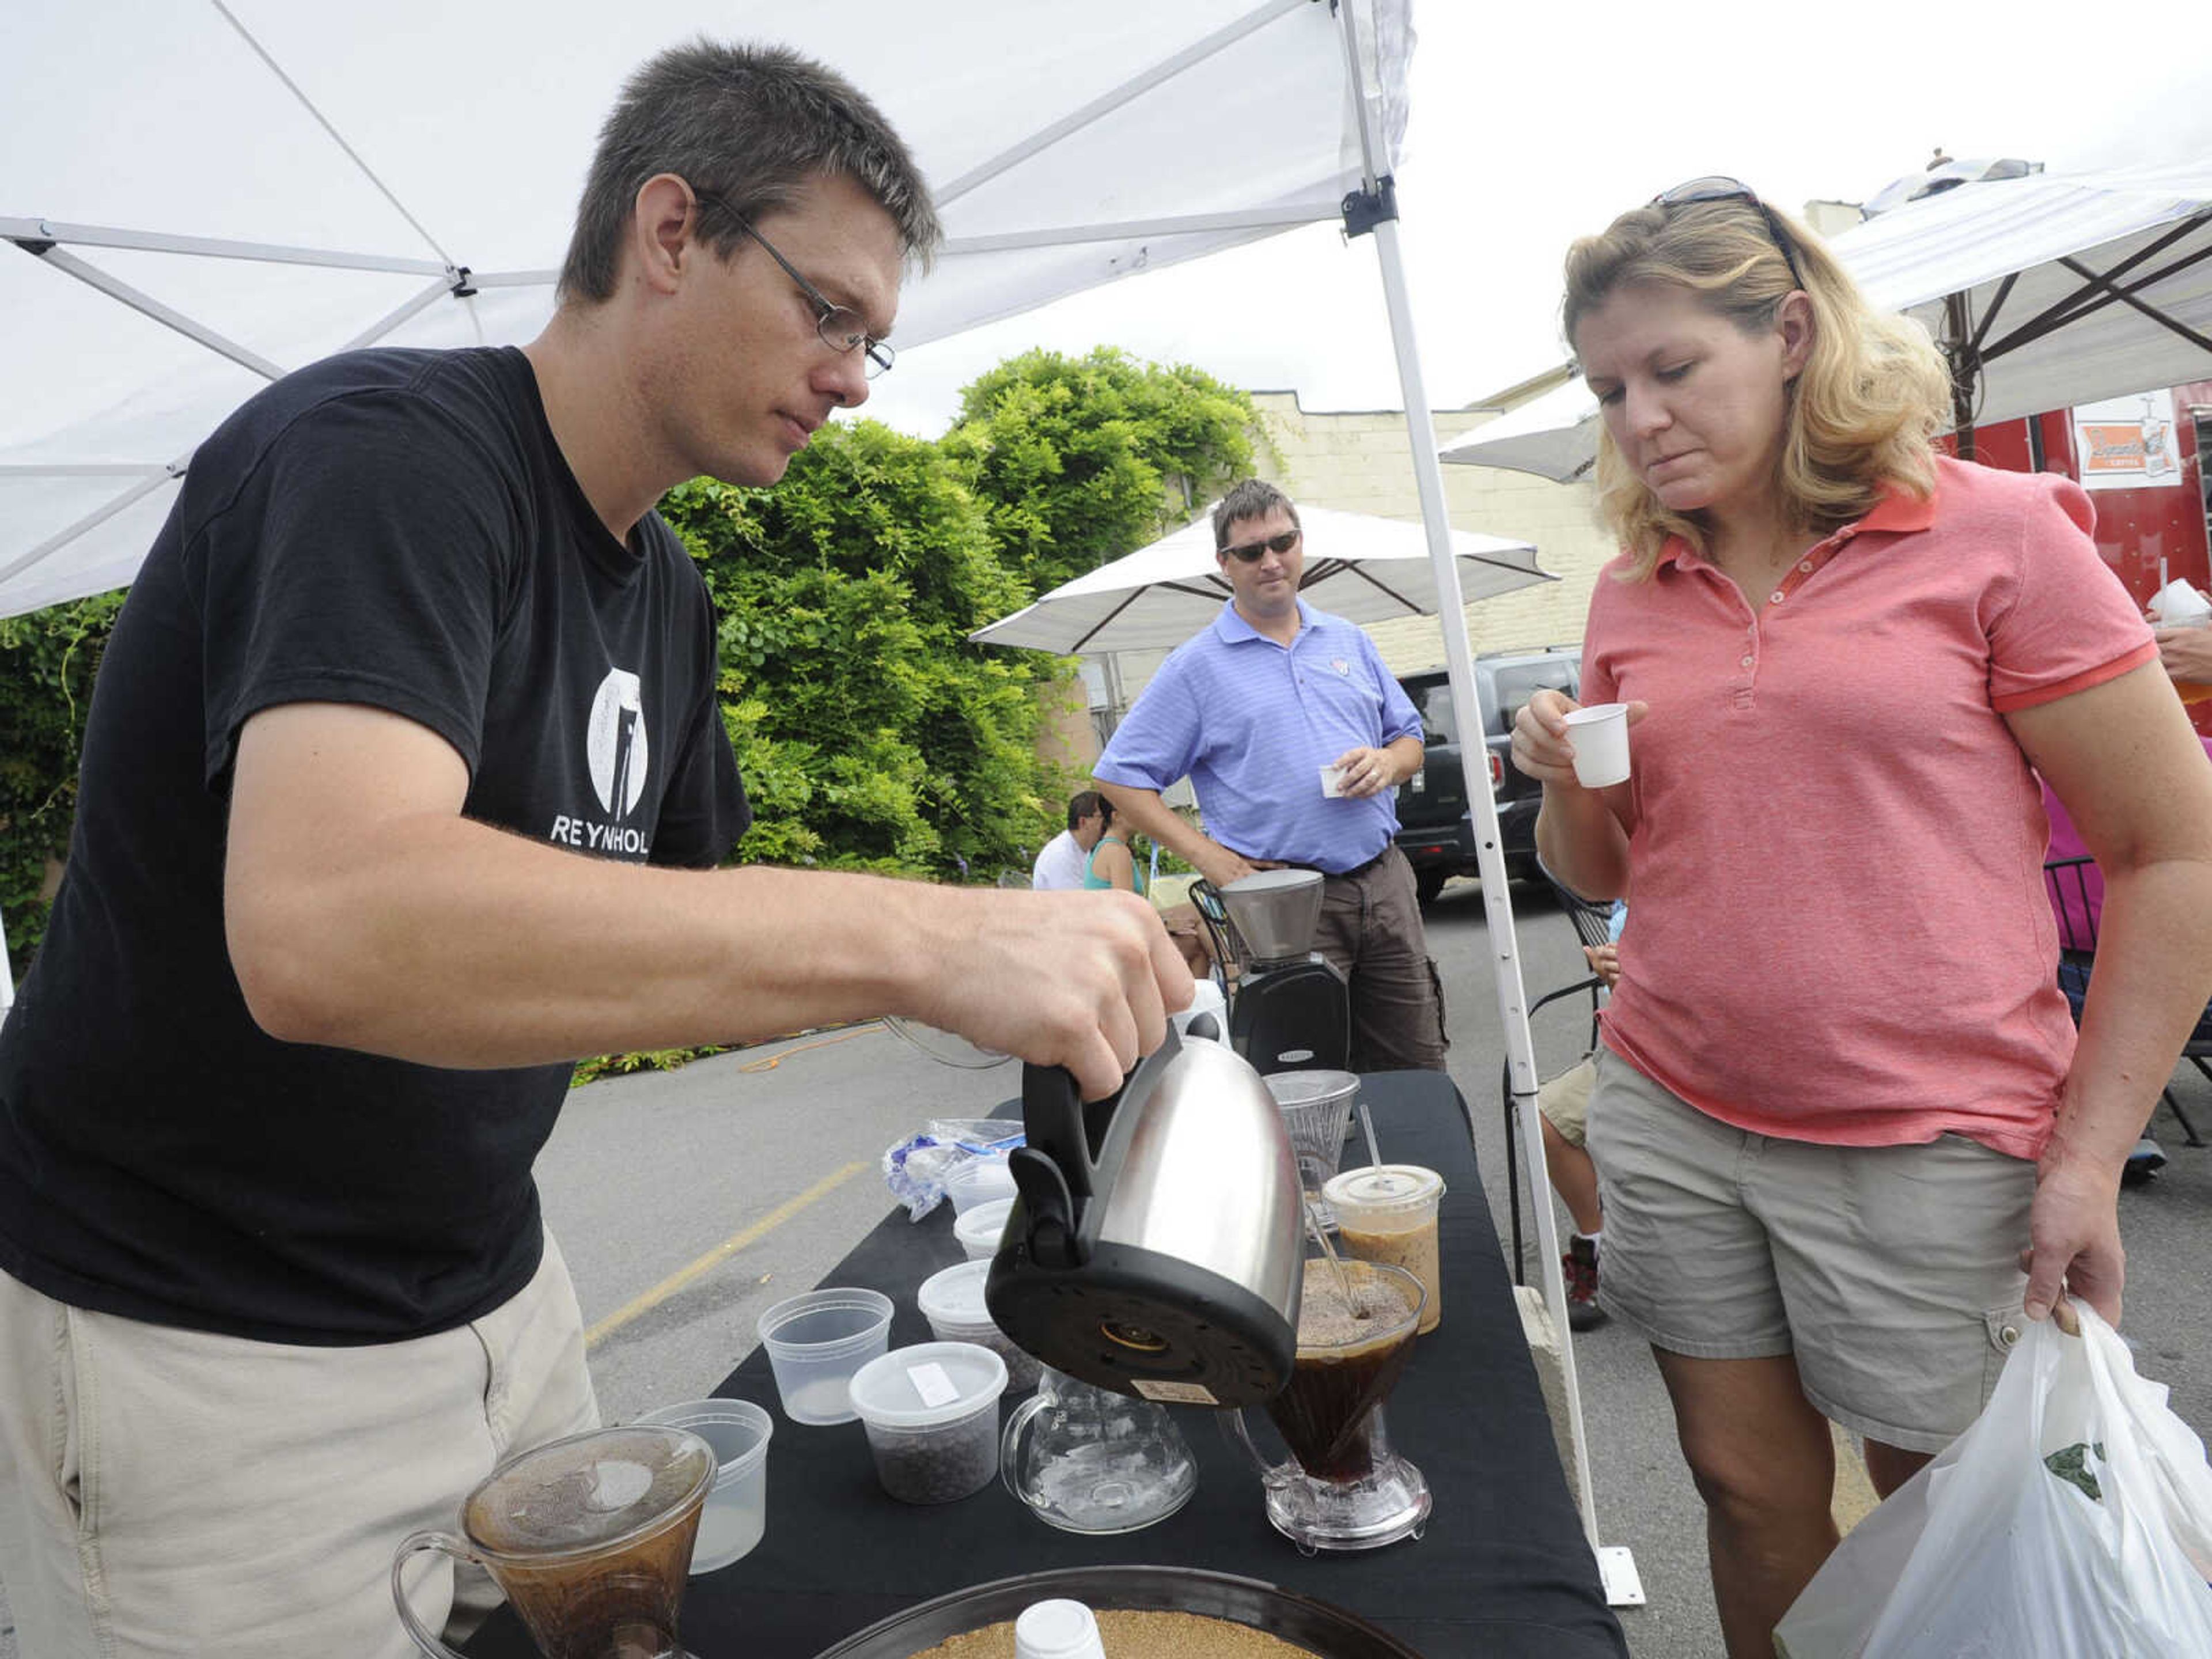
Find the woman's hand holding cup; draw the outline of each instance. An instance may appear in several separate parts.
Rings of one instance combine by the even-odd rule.
[[[1586,782],[1577,769],[1577,750],[1569,715],[1584,711],[1584,707],[1557,690],[1545,690],[1535,692],[1515,717],[1510,755],[1516,769],[1547,787],[1595,787],[1624,781],[1627,775],[1625,728],[1638,722],[1649,710],[1642,701],[1626,704],[1620,732],[1620,753],[1601,760],[1597,750],[1608,746],[1592,740],[1595,736],[1585,728],[1584,738],[1590,752],[1580,757],[1583,772],[1602,767]],[[1602,704],[1586,712],[1596,714]]]

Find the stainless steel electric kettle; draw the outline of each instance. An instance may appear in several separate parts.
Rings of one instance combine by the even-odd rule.
[[[1010,1159],[1019,1194],[986,1285],[986,1304],[1001,1331],[1048,1364],[1093,1385],[1159,1401],[1226,1406],[1264,1402],[1288,1381],[1294,1360],[1302,1268],[1302,1194],[1297,1165],[1279,1110],[1261,1078],[1245,1060],[1216,1041],[1181,1042],[1171,1029],[1164,1047],[1141,1061],[1115,1096],[1085,1105],[1069,1073],[1059,1067],[1024,1067],[1024,1145]]]

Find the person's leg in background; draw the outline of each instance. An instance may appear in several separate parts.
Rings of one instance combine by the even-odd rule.
[[[1539,1088],[1538,1099],[1547,1175],[1552,1187],[1569,1210],[1574,1230],[1562,1258],[1565,1267],[1570,1328],[1579,1333],[1604,1323],[1608,1316],[1596,1301],[1602,1237],[1602,1212],[1596,1169],[1585,1147],[1587,1113],[1596,1074],[1595,1059],[1590,1056]]]

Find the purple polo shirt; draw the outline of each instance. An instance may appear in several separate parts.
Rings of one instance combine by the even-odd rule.
[[[1388,847],[1398,827],[1393,790],[1363,799],[1323,797],[1318,771],[1354,746],[1379,747],[1421,730],[1419,714],[1365,634],[1351,623],[1300,602],[1300,630],[1287,648],[1258,633],[1227,602],[1212,624],[1172,653],[1117,728],[1093,770],[1100,781],[1158,791],[1189,775],[1210,836],[1245,858],[1297,863],[1338,874],[1369,862]]]

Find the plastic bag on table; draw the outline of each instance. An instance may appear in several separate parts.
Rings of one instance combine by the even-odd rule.
[[[910,1220],[920,1221],[945,1197],[945,1180],[957,1165],[980,1157],[1004,1160],[1012,1149],[1024,1143],[1024,1134],[1018,1121],[1001,1119],[940,1119],[930,1121],[920,1133],[887,1148],[880,1162],[887,1188],[907,1207]]]
[[[1858,1524],[1807,1587],[1774,1633],[1783,1659],[1903,1659],[1930,1655],[1984,1655],[2004,1659],[2163,1659],[2212,1653],[2212,1478],[2202,1442],[2166,1406],[2167,1388],[2136,1375],[2127,1346],[2094,1310],[2076,1300],[2078,1337],[2048,1322],[2028,1323],[1982,1414],[1958,1440]]]

